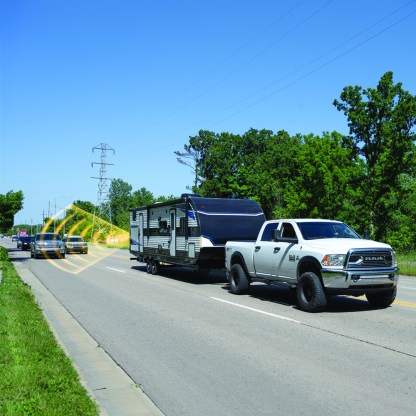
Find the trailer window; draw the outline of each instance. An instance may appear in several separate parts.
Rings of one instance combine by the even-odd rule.
[[[200,234],[200,230],[198,226],[191,226],[193,227],[188,227],[188,235],[192,237],[197,236],[201,235]]]
[[[179,235],[184,236],[185,234],[186,228],[186,224],[185,217],[181,217],[180,219],[179,217],[179,229],[177,231],[177,235]]]
[[[169,233],[169,227],[166,220],[160,220],[159,223],[159,233],[161,234],[165,234]]]

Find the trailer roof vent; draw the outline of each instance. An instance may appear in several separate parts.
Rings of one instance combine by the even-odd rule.
[[[182,200],[183,199],[193,197],[200,197],[202,196],[198,194],[184,193],[181,195]]]

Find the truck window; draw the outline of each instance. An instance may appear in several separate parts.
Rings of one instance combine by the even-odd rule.
[[[272,232],[278,228],[279,223],[268,223],[264,229],[261,239],[261,241],[273,241],[273,236]]]
[[[282,226],[282,237],[287,238],[296,238],[297,236],[292,224],[288,223],[284,223]]]

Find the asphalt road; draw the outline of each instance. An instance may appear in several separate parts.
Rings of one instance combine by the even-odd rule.
[[[225,277],[222,273],[203,275],[184,269],[165,268],[160,276],[146,275],[144,265],[130,260],[129,252],[90,247],[89,255],[67,255],[66,259],[30,259],[30,254],[16,250],[10,253],[21,268],[29,269],[95,340],[143,390],[166,416],[259,415],[343,415],[347,414],[380,415],[411,415],[416,407],[416,278],[401,277],[397,299],[392,306],[384,310],[372,310],[364,298],[333,297],[326,311],[318,314],[308,314],[297,309],[294,295],[287,288],[257,284],[252,286],[250,295],[236,296],[228,292]]]

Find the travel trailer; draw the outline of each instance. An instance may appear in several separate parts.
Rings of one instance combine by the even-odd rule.
[[[135,257],[131,259],[147,264],[147,273],[158,274],[160,270],[161,264],[165,264],[190,267],[196,270],[203,269],[225,269],[225,243],[229,240],[238,240],[242,241],[255,240],[259,231],[265,220],[264,212],[255,200],[219,198],[204,198],[194,194],[183,194],[179,199],[156,203],[130,210],[130,253]]]

